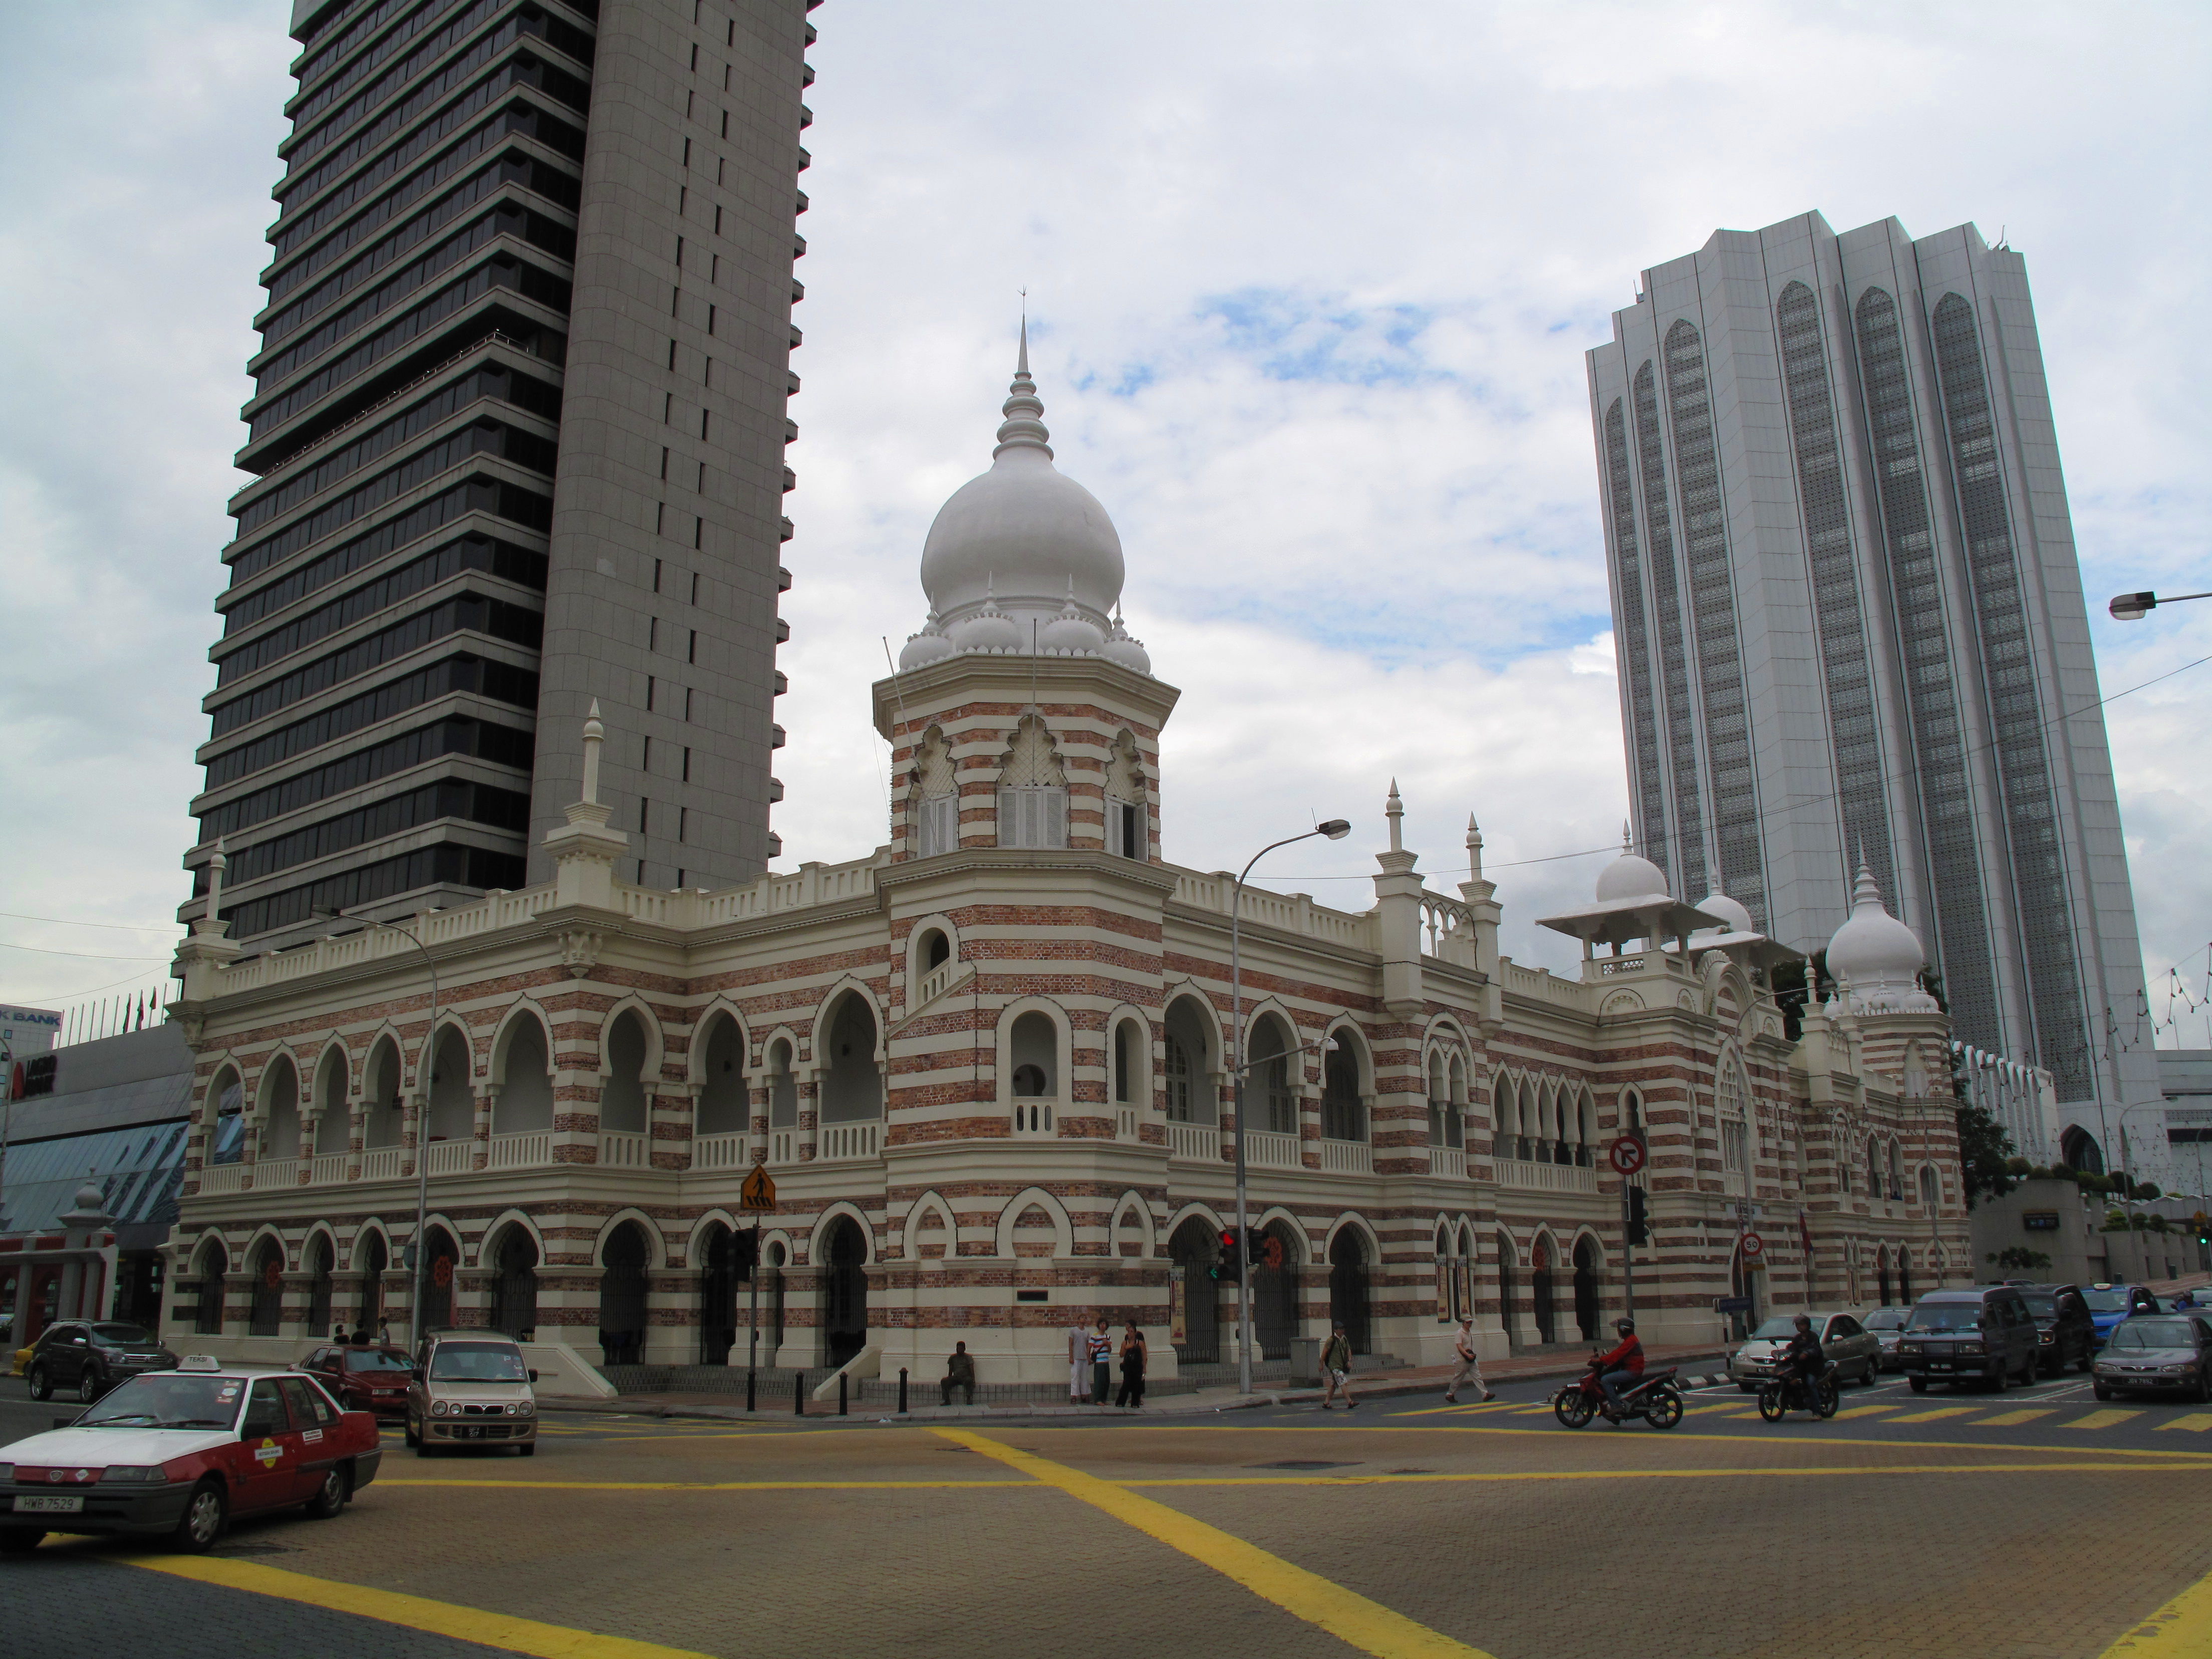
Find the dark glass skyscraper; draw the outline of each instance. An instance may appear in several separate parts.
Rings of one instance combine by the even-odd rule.
[[[234,939],[277,944],[316,927],[315,911],[395,915],[542,878],[535,843],[578,792],[581,721],[597,699],[610,730],[599,787],[638,859],[619,873],[644,885],[722,885],[756,876],[776,848],[769,830],[782,568],[796,300],[809,0],[299,0],[291,134],[285,142],[240,466],[254,477],[236,495],[205,764],[189,918],[200,913],[216,837],[228,854],[222,904]]]

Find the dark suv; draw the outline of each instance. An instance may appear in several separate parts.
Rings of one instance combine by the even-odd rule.
[[[2084,1373],[2091,1370],[2099,1343],[2094,1321],[2079,1286],[2063,1284],[2021,1285],[2019,1289],[2038,1329],[2039,1367],[2046,1376],[2061,1375],[2069,1364],[2078,1364]]]
[[[2039,1364],[2039,1332],[2020,1291],[2008,1285],[1931,1291],[1915,1304],[1899,1345],[1902,1366],[1912,1391],[1923,1393],[1932,1381],[1960,1385],[1971,1380],[2000,1391],[2009,1382],[2032,1382]]]
[[[79,1400],[89,1404],[115,1384],[145,1371],[175,1369],[179,1358],[142,1327],[128,1322],[67,1321],[52,1326],[39,1338],[25,1369],[32,1398],[48,1401],[57,1388],[73,1390]]]

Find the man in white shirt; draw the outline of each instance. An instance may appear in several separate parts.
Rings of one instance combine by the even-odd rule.
[[[1071,1404],[1088,1404],[1091,1390],[1090,1332],[1079,1322],[1068,1327],[1068,1358],[1071,1368]]]
[[[1110,1371],[1113,1347],[1107,1317],[1102,1314],[1097,1320],[1096,1330],[1086,1336],[1086,1352],[1091,1368],[1090,1404],[1106,1405],[1111,1390]]]
[[[1443,1396],[1447,1402],[1456,1403],[1456,1395],[1462,1386],[1471,1382],[1485,1403],[1495,1400],[1495,1393],[1487,1389],[1481,1376],[1479,1356],[1473,1335],[1471,1317],[1462,1317],[1455,1334],[1454,1366]]]

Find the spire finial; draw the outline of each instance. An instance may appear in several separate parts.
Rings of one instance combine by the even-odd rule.
[[[1484,842],[1474,813],[1470,812],[1466,841],[1466,847],[1469,855],[1470,881],[1478,883],[1482,881],[1482,855]]]
[[[1005,417],[997,434],[994,460],[1013,451],[1039,450],[1048,460],[1054,456],[1048,444],[1049,432],[1042,421],[1042,406],[1032,380],[1028,356],[1024,289],[1017,368],[1001,412]]]
[[[1391,781],[1385,808],[1389,826],[1391,853],[1402,853],[1402,803],[1397,782],[1394,776]]]
[[[600,753],[605,734],[599,702],[595,697],[591,703],[582,731],[584,757],[580,804],[587,805],[597,805]]]
[[[1632,854],[1634,850],[1631,824],[1629,819],[1624,818],[1622,837],[1623,855]]]

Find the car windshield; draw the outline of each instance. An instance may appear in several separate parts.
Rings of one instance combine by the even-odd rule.
[[[2091,1289],[2083,1293],[2088,1308],[2094,1312],[2124,1312],[2130,1305],[2130,1292],[2125,1287],[2105,1289]]]
[[[102,1322],[91,1327],[95,1340],[105,1345],[137,1346],[155,1345],[156,1339],[142,1327],[127,1322]]]
[[[1949,1331],[1978,1329],[1981,1323],[1982,1305],[1978,1302],[1923,1303],[1912,1310],[1907,1329],[1917,1331]]]
[[[520,1382],[527,1378],[519,1350],[507,1345],[486,1343],[447,1343],[439,1345],[431,1360],[430,1378],[434,1381],[465,1381],[495,1382]]]
[[[2115,1349],[2188,1348],[2196,1346],[2190,1322],[2184,1319],[2135,1317],[2124,1322],[2115,1328],[2108,1346]]]
[[[1906,1322],[1906,1316],[1902,1310],[1883,1309],[1871,1313],[1863,1322],[1864,1328],[1874,1331],[1891,1331],[1902,1329]]]
[[[1795,1316],[1777,1316],[1763,1322],[1752,1334],[1752,1340],[1785,1340],[1796,1333]]]
[[[411,1362],[403,1354],[373,1349],[351,1349],[345,1352],[344,1367],[348,1371],[361,1372],[385,1371],[410,1374],[414,1368]]]
[[[234,1376],[164,1372],[133,1379],[118,1387],[78,1421],[78,1426],[229,1429],[234,1418],[242,1387],[241,1380]]]

